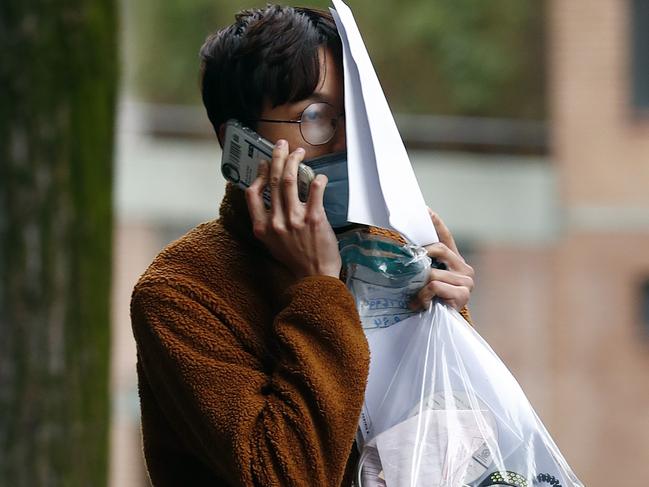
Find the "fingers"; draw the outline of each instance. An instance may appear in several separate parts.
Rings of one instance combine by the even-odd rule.
[[[444,270],[435,269],[431,269],[429,276],[429,281],[439,281],[456,286],[460,286],[468,288],[470,292],[473,289],[474,285],[473,277],[472,276]]]
[[[282,190],[280,186],[288,152],[288,145],[287,141],[280,139],[275,145],[273,151],[268,184],[270,188],[271,198],[271,211],[274,221],[283,220]]]
[[[468,265],[460,255],[443,243],[439,242],[425,247],[427,251],[428,256],[446,264],[449,271],[450,270],[474,277],[474,271],[472,267]]]
[[[426,247],[429,256],[447,265],[447,269],[469,275],[473,278],[473,269],[468,265],[460,254],[452,234],[439,216],[428,207],[429,214],[437,232],[440,242]]]
[[[458,255],[460,255],[452,234],[443,221],[439,216],[428,207],[428,211],[437,233],[441,243],[445,245]]]
[[[410,304],[412,309],[423,309],[428,308],[433,298],[437,297],[446,301],[449,305],[458,310],[465,306],[468,302],[470,297],[471,289],[468,287],[460,285],[455,285],[445,282],[437,280],[432,280],[423,288],[422,288]]]
[[[302,217],[302,204],[299,199],[298,192],[297,181],[298,167],[304,156],[305,152],[303,148],[298,148],[289,155],[284,166],[282,177],[282,191],[284,199],[286,216],[287,221],[291,222]]]
[[[269,169],[269,165],[267,161],[262,161],[259,166],[257,178],[253,182],[249,188],[245,192],[248,209],[250,215],[254,233],[258,238],[265,230],[266,222],[267,218],[267,214],[263,198],[263,194],[267,184]]]
[[[468,303],[471,292],[474,287],[474,280],[475,273],[473,268],[467,264],[460,254],[451,233],[440,218],[429,209],[431,217],[440,238],[440,242],[426,247],[428,256],[447,265],[447,270],[437,269],[431,269],[429,276],[429,281],[414,298],[410,304],[413,309],[422,308],[427,308],[434,297],[438,297],[445,300],[451,306],[459,310]]]
[[[312,182],[310,186],[306,209],[307,213],[307,217],[311,223],[319,223],[322,218],[326,219],[323,204],[324,191],[328,181],[328,178],[322,174],[318,174]]]
[[[323,204],[324,191],[328,179],[323,175],[317,176],[311,184],[308,201],[305,205],[299,199],[297,183],[299,165],[305,155],[304,149],[299,149],[289,154],[288,142],[279,140],[274,149],[272,161],[268,164],[261,164],[258,177],[246,192],[247,202],[252,221],[254,234],[266,247],[277,261],[285,265],[295,278],[301,278],[313,275],[323,275],[338,277],[340,273],[341,261],[336,237],[327,220]],[[263,197],[266,187],[270,187],[271,211],[265,209]]]
[[[297,182],[298,166],[305,156],[304,148],[299,148],[289,154],[289,147],[287,141],[279,139],[274,147],[268,183],[271,196],[271,225],[274,231],[281,233],[290,228],[300,228],[304,222],[304,205],[299,201]]]

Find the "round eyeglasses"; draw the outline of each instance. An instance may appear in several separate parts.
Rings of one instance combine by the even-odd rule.
[[[325,144],[333,138],[336,132],[338,125],[338,120],[342,117],[344,117],[344,113],[337,113],[334,107],[328,103],[324,102],[316,102],[307,106],[301,114],[299,120],[256,119],[257,122],[277,123],[294,123],[299,124],[302,137],[308,143],[315,146]]]

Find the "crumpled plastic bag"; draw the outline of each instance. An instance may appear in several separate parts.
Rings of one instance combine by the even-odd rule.
[[[400,243],[385,237],[356,231],[342,235],[339,243],[349,289],[354,296],[371,351],[370,373],[357,438],[361,454],[358,469],[357,487],[382,486],[395,487],[480,487],[503,485],[518,487],[546,486],[583,487],[563,457],[515,379],[491,348],[457,311],[436,299],[425,312],[414,312],[408,308],[408,301],[426,282],[431,262],[424,249]]]

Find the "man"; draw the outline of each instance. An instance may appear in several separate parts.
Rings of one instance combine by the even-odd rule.
[[[254,184],[245,192],[228,184],[218,220],[204,223],[165,249],[154,261],[135,287],[131,307],[133,328],[138,347],[138,370],[145,457],[154,486],[207,485],[295,485],[326,486],[350,485],[354,467],[353,441],[363,400],[370,356],[352,296],[339,279],[341,264],[335,232],[327,220],[322,200],[328,179],[320,174],[311,185],[307,203],[301,203],[297,195],[296,178],[298,162],[345,149],[342,49],[334,22],[326,11],[270,6],[239,13],[234,24],[210,36],[201,49],[203,102],[222,144],[225,122],[232,117],[241,120],[275,144],[272,161],[262,166]],[[446,264],[447,270],[432,269],[429,283],[414,300],[414,306],[425,306],[436,294],[460,310],[466,303],[473,285],[471,268],[462,260],[444,223],[432,216],[444,244],[431,245],[428,253]],[[266,209],[261,195],[266,184],[271,188],[271,209]]]

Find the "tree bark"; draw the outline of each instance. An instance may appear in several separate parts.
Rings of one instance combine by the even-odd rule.
[[[0,4],[0,38],[2,46],[0,120],[0,486],[103,486],[107,479],[109,408],[108,382],[109,346],[109,302],[112,211],[112,152],[117,70],[116,7],[114,0],[91,0],[45,1],[3,0]]]

